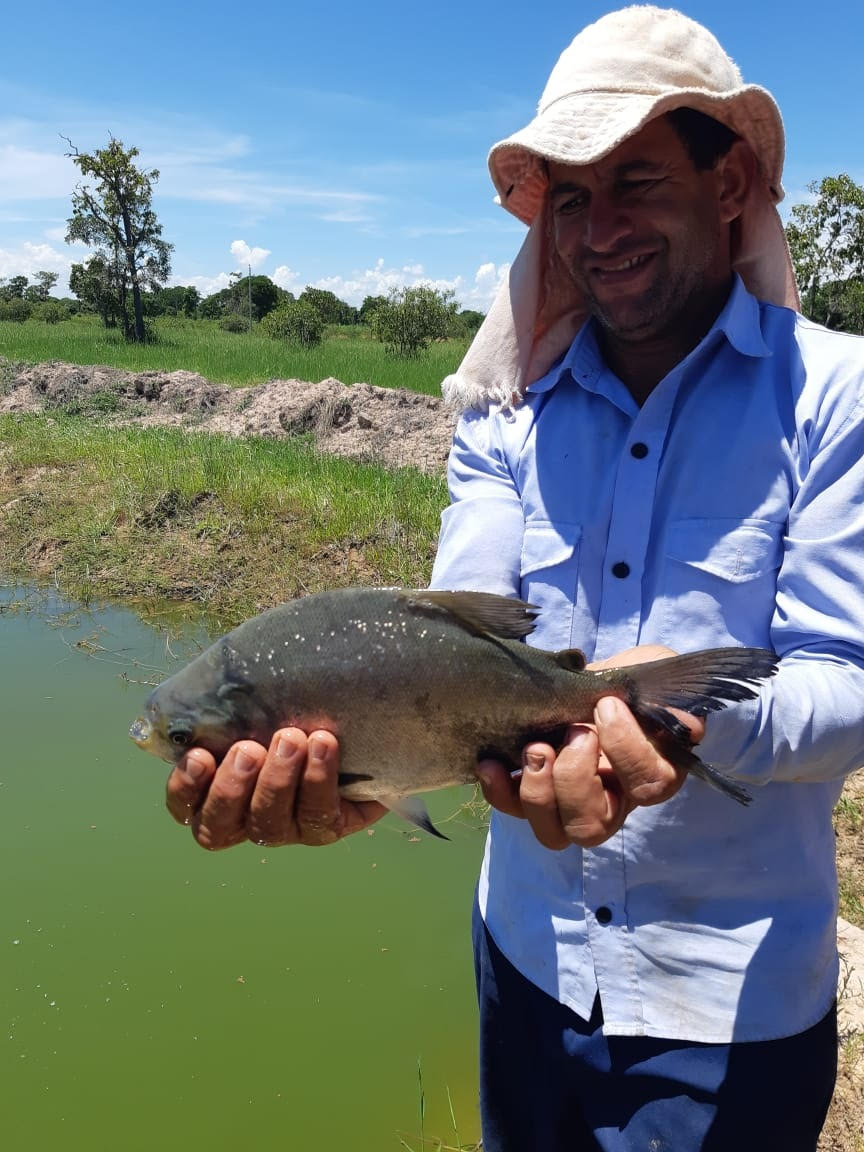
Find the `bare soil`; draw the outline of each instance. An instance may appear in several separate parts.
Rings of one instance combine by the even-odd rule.
[[[242,389],[213,383],[189,371],[131,373],[102,366],[80,366],[59,362],[35,365],[0,361],[0,412],[66,412],[97,417],[103,422],[184,427],[231,436],[285,437],[311,433],[322,451],[375,462],[390,468],[408,466],[439,474],[445,466],[456,418],[440,398],[406,390],[388,389],[364,383],[345,384],[331,377],[316,383],[293,380],[276,380]]]

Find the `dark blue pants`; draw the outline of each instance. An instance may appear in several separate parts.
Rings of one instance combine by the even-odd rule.
[[[588,1022],[531,984],[506,960],[489,935],[474,904],[474,950],[480,1014],[480,1089],[484,1152],[766,1152],[813,1152],[831,1100],[836,1075],[837,1047],[836,1007],[814,1027],[794,1037],[772,1041],[723,1045],[641,1038],[603,1037],[599,998]]]

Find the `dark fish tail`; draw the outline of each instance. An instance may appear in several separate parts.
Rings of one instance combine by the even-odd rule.
[[[756,648],[722,648],[701,651],[628,667],[605,674],[620,688],[623,682],[617,676],[622,675],[628,695],[627,702],[643,729],[670,763],[695,775],[740,803],[747,804],[752,798],[742,786],[699,758],[692,750],[688,728],[666,709],[676,708],[701,718],[731,703],[756,698],[758,681],[776,674],[778,657],[768,650]]]

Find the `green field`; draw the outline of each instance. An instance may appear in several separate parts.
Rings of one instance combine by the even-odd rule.
[[[107,598],[159,604],[167,601],[203,606],[224,623],[234,623],[266,606],[305,592],[349,584],[424,586],[431,570],[441,511],[447,500],[445,479],[408,468],[391,470],[318,452],[309,437],[236,439],[175,429],[107,428],[82,417],[0,415],[0,548],[5,576],[49,581],[77,599]]]
[[[105,329],[97,317],[81,315],[54,325],[33,318],[23,323],[0,322],[0,357],[34,363],[58,360],[79,364],[104,364],[131,371],[187,369],[218,383],[249,385],[280,378],[316,381],[332,376],[347,384],[362,382],[385,387],[404,388],[433,395],[439,394],[441,380],[458,366],[467,347],[467,340],[439,341],[414,360],[399,359],[387,351],[363,326],[331,327],[320,346],[308,349],[293,347],[258,332],[234,334],[221,330],[216,321],[163,318],[152,321],[155,340],[146,344],[127,344],[118,330]]]

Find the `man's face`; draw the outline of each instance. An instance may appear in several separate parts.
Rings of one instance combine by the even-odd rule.
[[[730,272],[728,231],[721,205],[723,159],[713,171],[697,171],[673,126],[660,116],[597,163],[581,167],[549,162],[550,194],[556,247],[591,312],[612,337],[630,344],[659,337],[701,310],[702,301],[715,297],[718,287],[728,283]]]

